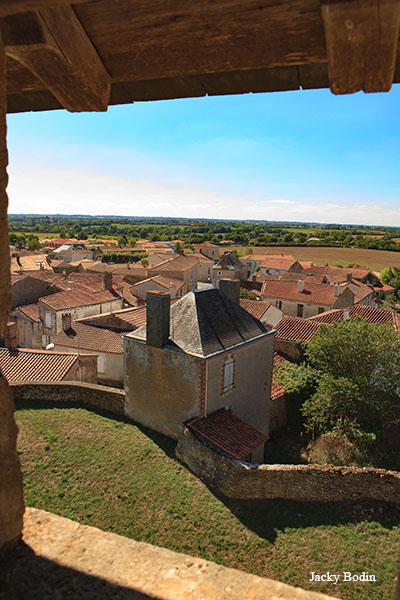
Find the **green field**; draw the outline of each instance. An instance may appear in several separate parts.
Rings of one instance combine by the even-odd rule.
[[[277,254],[281,253],[286,254],[290,254],[298,260],[312,261],[317,264],[328,264],[332,266],[339,265],[345,267],[354,263],[368,268],[374,271],[380,271],[384,268],[395,265],[400,267],[400,252],[393,252],[381,250],[374,250],[354,248],[305,247],[275,246],[251,246],[252,249],[255,254]],[[228,250],[237,249],[240,256],[248,255],[247,248],[240,246],[233,246]]]
[[[50,511],[92,526],[184,553],[316,591],[347,599],[379,600],[392,598],[400,553],[400,529],[398,513],[386,507],[356,503],[345,505],[300,503],[288,501],[232,501],[214,494],[174,458],[175,443],[161,435],[126,421],[75,408],[17,403],[16,419],[20,430],[18,447],[24,475],[25,496],[27,505]],[[322,573],[367,572],[376,575],[377,583],[309,583],[310,571]]]

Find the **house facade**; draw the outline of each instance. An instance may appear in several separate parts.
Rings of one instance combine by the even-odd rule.
[[[170,308],[169,294],[149,293],[147,297],[147,325],[125,336],[125,388],[126,398],[125,413],[132,419],[173,438],[178,438],[184,423],[196,417],[203,417],[228,406],[236,416],[266,434],[269,428],[269,415],[268,400],[270,393],[274,331],[266,327],[224,293],[213,288],[189,293]]]

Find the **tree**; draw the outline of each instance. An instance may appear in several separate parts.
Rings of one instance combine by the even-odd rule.
[[[391,420],[400,406],[397,391],[400,386],[400,334],[389,324],[373,324],[361,319],[348,319],[329,326],[322,326],[305,351],[305,362],[299,366],[291,365],[289,373],[280,375],[287,380],[281,382],[290,390],[290,386],[298,385],[298,377],[306,378],[307,383],[313,382],[314,391],[309,399],[304,402],[302,412],[305,418],[305,428],[317,435],[337,432],[356,444],[369,437],[380,437],[382,425]]]
[[[398,298],[400,298],[400,267],[396,266],[392,266],[381,271],[381,280],[385,283],[395,288],[396,292]]]
[[[28,236],[27,241],[27,246],[28,250],[32,251],[37,250],[40,248],[40,244],[39,240],[37,236],[31,234],[31,235]]]
[[[178,253],[179,255],[181,248],[182,250],[181,245],[179,241],[177,241],[174,246],[174,251],[177,255]]]

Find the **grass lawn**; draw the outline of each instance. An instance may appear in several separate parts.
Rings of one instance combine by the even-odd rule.
[[[231,246],[227,250],[237,249],[240,256],[248,255],[247,250],[250,246],[255,254],[278,254],[280,253],[293,255],[296,260],[312,261],[316,264],[328,264],[331,266],[339,265],[345,267],[354,263],[379,272],[384,268],[391,266],[400,266],[400,252],[354,248],[345,248],[286,246],[261,246],[259,247],[250,245],[246,247],[240,246]]]
[[[370,504],[327,505],[284,501],[232,501],[215,495],[174,458],[175,443],[161,435],[126,421],[91,412],[84,409],[17,403],[16,419],[20,429],[19,452],[23,470],[26,503],[96,527],[147,542],[294,585],[348,599],[382,600],[393,598],[394,580],[399,567],[400,547],[399,513],[389,508]],[[322,573],[367,572],[376,575],[377,583],[312,583],[308,581],[311,571]]]

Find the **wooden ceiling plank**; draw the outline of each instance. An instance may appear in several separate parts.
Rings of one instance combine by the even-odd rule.
[[[67,5],[76,4],[89,1],[87,0],[14,0],[1,0],[0,7],[0,17],[3,17],[16,14],[53,6]]]
[[[400,0],[322,0],[321,8],[325,31],[328,59],[330,89],[335,94],[343,94],[354,93],[362,90],[367,93],[389,91],[393,82],[397,51],[400,20]]]
[[[6,54],[20,63],[34,74],[46,87],[59,102],[65,108],[71,112],[92,111],[105,111],[108,107],[111,82],[110,77],[96,51],[79,21],[71,6],[44,9],[37,12],[18,16],[17,19],[25,18],[30,20],[30,31],[39,28],[42,34],[42,39],[25,45],[23,40],[13,39],[10,45],[6,46]],[[11,37],[12,29],[8,20],[8,31]],[[35,22],[35,28],[31,26],[33,18]]]

